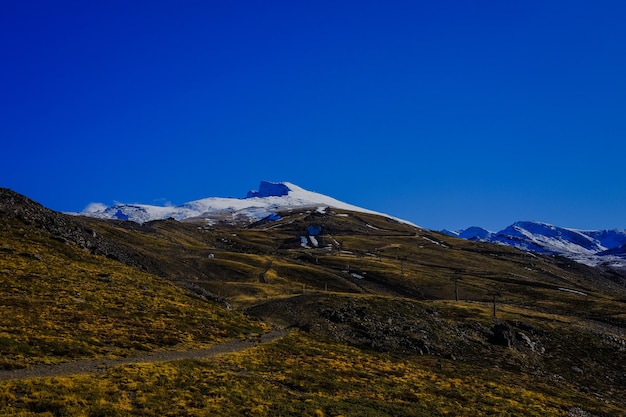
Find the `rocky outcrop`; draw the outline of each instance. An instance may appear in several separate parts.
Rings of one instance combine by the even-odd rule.
[[[94,254],[108,257],[141,269],[146,269],[145,263],[141,260],[139,255],[125,250],[118,244],[100,235],[93,229],[81,223],[80,218],[53,211],[22,195],[6,188],[0,188],[0,218],[5,227],[11,227],[15,225],[21,227],[30,227],[48,232],[53,239],[69,244],[75,245]]]
[[[491,329],[491,335],[488,339],[488,342],[494,345],[512,348],[522,351],[528,351],[541,354],[545,352],[545,348],[541,347],[538,340],[533,340],[535,333],[534,329],[526,324],[517,322],[513,324],[506,322],[497,322]]]
[[[277,197],[284,196],[288,195],[291,190],[286,184],[282,183],[276,183],[265,181],[261,181],[260,186],[258,191],[254,190],[248,192],[246,198],[262,197]]]
[[[500,346],[508,347],[512,346],[513,335],[509,326],[503,323],[499,323],[494,325],[492,329],[493,335],[489,340],[490,343]]]

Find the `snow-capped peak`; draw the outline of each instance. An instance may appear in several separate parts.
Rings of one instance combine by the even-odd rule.
[[[291,192],[302,189],[290,183],[276,183],[265,181],[261,181],[260,186],[258,191],[255,190],[249,191],[246,198],[263,197],[278,197],[287,195]]]
[[[575,229],[557,227],[550,224],[538,222],[525,221],[523,222],[517,222],[496,234],[491,240],[502,243],[506,243],[520,248],[534,251],[559,254],[566,253],[585,255],[590,255],[607,249],[597,240]]]
[[[483,228],[474,226],[466,229],[456,231],[452,231],[445,229],[440,232],[450,236],[464,239],[468,240],[479,241],[488,241],[493,237],[494,233],[487,230]]]
[[[328,196],[307,190],[288,182],[274,182],[262,181],[258,190],[248,192],[246,198],[230,198],[212,197],[193,201],[177,206],[170,206],[166,207],[138,204],[118,204],[104,208],[98,205],[90,204],[87,209],[80,214],[93,217],[104,218],[113,218],[134,221],[140,223],[155,220],[170,218],[181,220],[192,218],[203,218],[210,222],[220,221],[241,222],[250,223],[267,217],[280,211],[301,208],[323,208],[330,207],[334,208],[380,215],[415,226],[409,222],[340,201]]]

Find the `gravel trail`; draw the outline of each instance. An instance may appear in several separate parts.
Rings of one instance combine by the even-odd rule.
[[[29,368],[4,371],[0,371],[0,381],[46,377],[52,377],[88,373],[95,373],[104,368],[133,363],[143,363],[173,361],[187,359],[199,359],[213,357],[218,355],[242,351],[260,344],[267,343],[285,336],[287,332],[282,329],[275,329],[257,337],[251,337],[229,341],[204,349],[181,351],[159,351],[125,358],[115,359],[83,360],[52,365],[36,365]]]

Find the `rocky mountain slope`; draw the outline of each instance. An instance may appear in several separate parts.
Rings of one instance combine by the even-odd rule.
[[[271,208],[271,215],[246,223],[207,222],[203,217],[138,222],[58,214],[18,194],[0,189],[0,268],[1,296],[0,351],[5,369],[52,362],[121,355],[167,348],[182,349],[252,332],[261,333],[275,325],[292,330],[288,340],[257,348],[229,359],[137,366],[59,380],[0,382],[0,410],[5,414],[47,412],[53,415],[170,415],[193,414],[232,415],[460,415],[623,415],[626,411],[626,284],[619,272],[592,267],[563,258],[528,252],[502,245],[465,240],[422,229],[384,215],[319,204]],[[268,194],[285,192],[280,186]]]

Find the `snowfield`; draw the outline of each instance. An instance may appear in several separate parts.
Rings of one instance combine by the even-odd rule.
[[[314,211],[324,212],[328,207],[352,211],[380,215],[407,224],[417,227],[413,223],[381,213],[366,209],[346,203],[325,195],[309,191],[288,182],[272,182],[262,181],[258,191],[249,191],[246,198],[230,198],[212,197],[189,202],[176,206],[159,206],[139,204],[118,204],[111,206],[106,206],[100,203],[90,203],[83,212],[74,214],[100,218],[127,220],[139,223],[170,218],[177,220],[182,220],[195,218],[204,219],[210,224],[216,221],[250,223],[275,215],[278,211],[293,209],[310,208]]]

